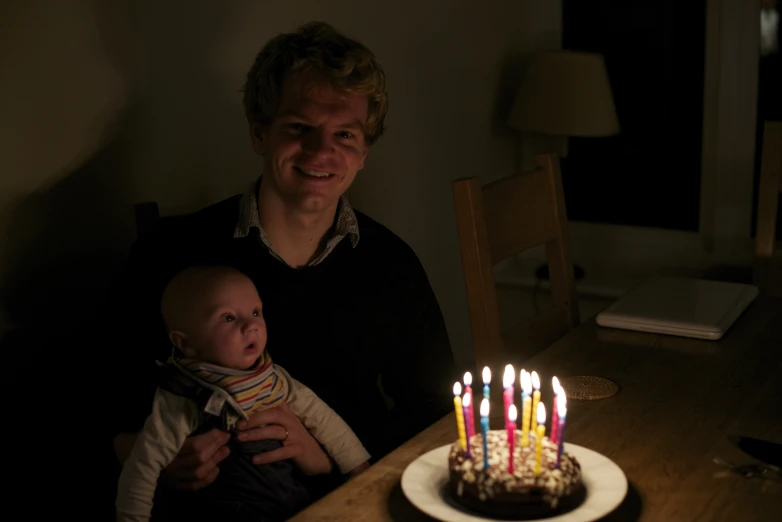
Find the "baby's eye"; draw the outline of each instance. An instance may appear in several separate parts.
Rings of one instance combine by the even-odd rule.
[[[346,131],[341,131],[337,133],[338,136],[342,138],[352,138],[353,136],[354,135],[350,132]]]
[[[260,311],[259,309],[255,309],[254,311],[253,309],[253,316],[258,317],[261,315]]]
[[[226,314],[224,317],[224,321],[227,322],[231,322],[235,320],[235,317],[231,314]]]
[[[296,131],[302,131],[305,129],[305,125],[301,123],[297,122],[293,122],[288,124],[288,126],[291,130]]]

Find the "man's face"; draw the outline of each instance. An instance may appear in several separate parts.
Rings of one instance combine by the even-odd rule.
[[[306,76],[291,76],[283,84],[283,91],[279,110],[269,126],[255,124],[251,130],[254,151],[264,157],[264,171],[262,192],[267,189],[290,209],[298,212],[312,214],[335,212],[340,196],[348,190],[358,171],[362,169],[368,152],[363,129],[367,119],[368,101],[367,96],[337,93],[328,86],[315,84]]]
[[[240,275],[231,275],[213,285],[207,293],[194,307],[195,312],[191,322],[192,328],[187,340],[186,355],[226,367],[237,369],[248,369],[253,365],[265,348],[267,337],[266,325],[262,313],[262,304],[252,280]]]

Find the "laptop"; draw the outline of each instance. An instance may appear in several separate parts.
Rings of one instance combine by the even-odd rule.
[[[599,326],[711,340],[719,340],[759,294],[755,285],[678,277],[656,277],[631,290],[607,308],[596,315],[596,321]]]

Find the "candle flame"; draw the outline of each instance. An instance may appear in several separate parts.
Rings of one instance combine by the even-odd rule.
[[[466,392],[463,398],[463,406],[468,407],[470,406],[471,400],[471,394],[470,392]]]
[[[489,403],[488,399],[484,398],[481,403],[480,408],[480,415],[483,417],[488,417],[489,413]]]
[[[521,379],[521,385],[524,393],[531,394],[532,390],[530,375],[526,370],[522,370]]]
[[[509,407],[508,412],[508,417],[511,423],[512,422],[516,422],[517,418],[517,410],[515,405],[511,404]]]
[[[466,386],[471,386],[472,384],[472,376],[470,372],[468,371],[469,372],[465,372],[463,380],[464,380],[465,387]]]
[[[453,392],[454,396],[458,396],[461,395],[461,386],[459,382],[458,381],[454,384],[453,388]]]
[[[537,420],[538,424],[545,424],[546,420],[546,413],[544,403],[540,402],[537,407]]]
[[[484,384],[490,384],[491,378],[491,372],[488,366],[487,366],[483,368],[482,375],[483,380]]]
[[[565,418],[567,410],[566,399],[566,395],[564,389],[560,387],[561,393],[557,395],[557,413],[560,418]]]
[[[552,387],[555,395],[560,393],[559,392],[560,386],[558,378],[556,376],[552,377]]]
[[[540,388],[540,380],[538,375],[536,371],[533,371],[531,374],[532,385],[535,390],[539,390]]]
[[[508,388],[514,384],[515,378],[515,372],[511,364],[505,366],[505,371],[503,379],[503,387]]]

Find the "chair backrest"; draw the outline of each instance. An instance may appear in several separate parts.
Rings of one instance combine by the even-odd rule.
[[[766,121],[764,125],[761,155],[761,163],[757,213],[755,255],[756,259],[755,274],[755,281],[762,291],[777,294],[782,294],[782,261],[775,254],[776,225],[778,212],[779,196],[782,191],[782,121]]]
[[[566,212],[558,157],[554,153],[537,156],[537,168],[482,186],[477,177],[455,180],[452,185],[477,368],[520,361],[512,352],[519,344],[532,343],[541,347],[547,346],[579,324],[573,264],[570,251]],[[503,334],[499,317],[493,269],[497,263],[525,250],[545,244],[553,307],[533,317],[522,319]]]

